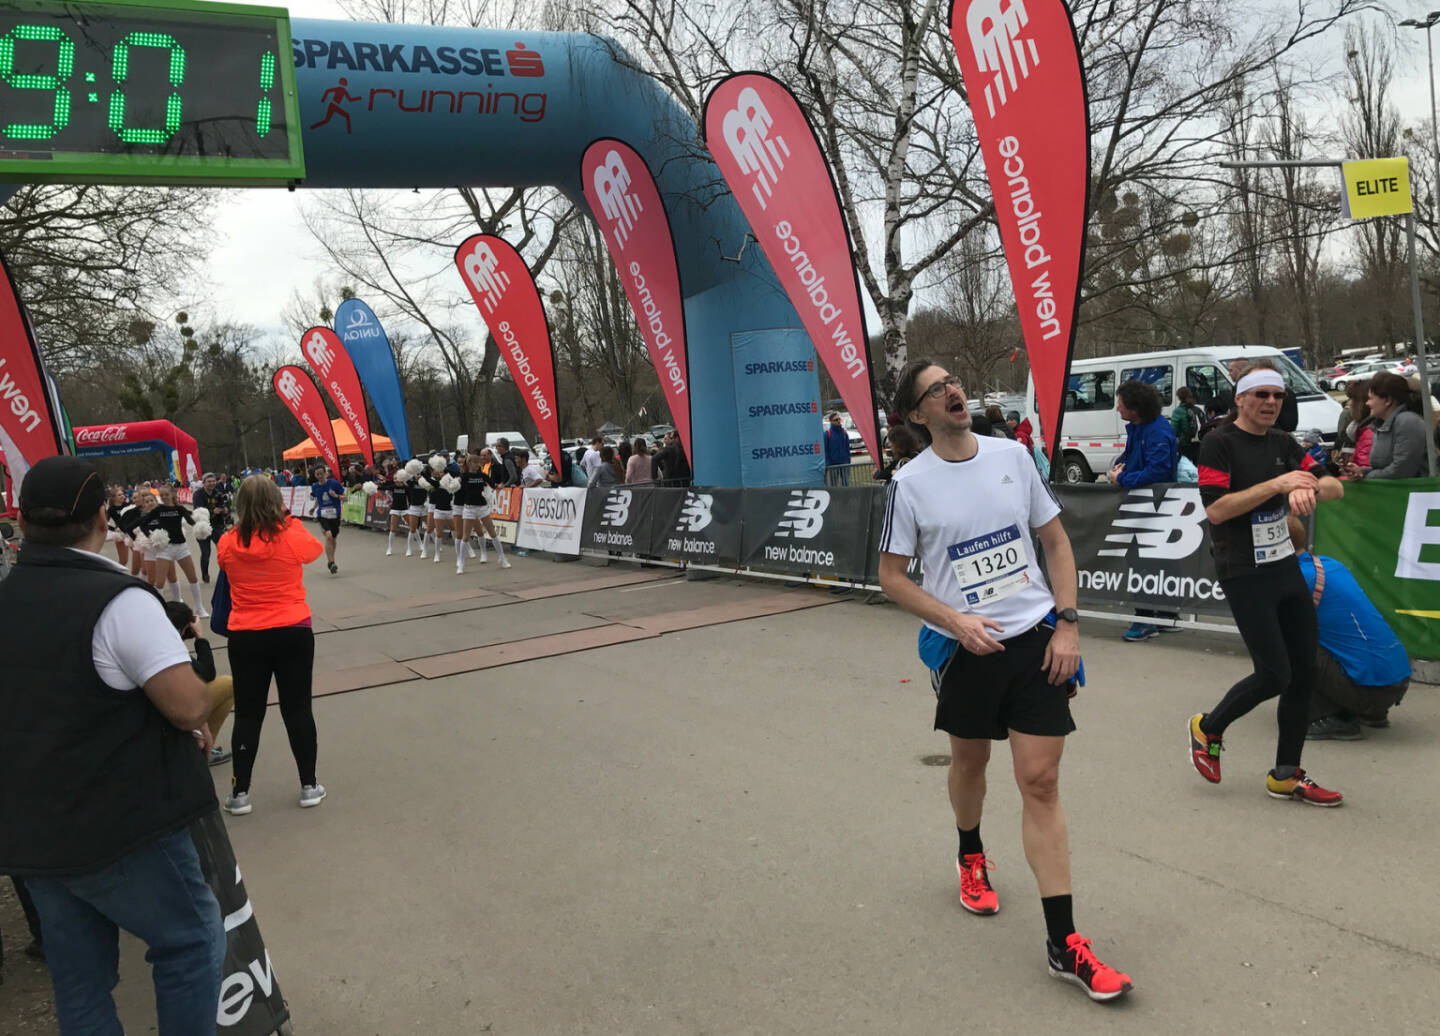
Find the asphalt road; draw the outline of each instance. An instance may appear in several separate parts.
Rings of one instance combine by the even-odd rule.
[[[1262,784],[1274,747],[1273,705],[1231,728],[1220,786],[1203,783],[1186,761],[1185,722],[1249,669],[1234,638],[1186,632],[1126,645],[1117,625],[1089,621],[1082,632],[1090,683],[1079,695],[1061,778],[1072,838],[1077,922],[1102,958],[1132,974],[1137,988],[1125,1001],[1099,1006],[1046,974],[1040,904],[1020,846],[1019,800],[1002,747],[995,753],[983,830],[1002,910],[986,919],[960,910],[953,861],[956,846],[928,680],[914,653],[915,619],[847,596],[817,606],[438,678],[381,686],[316,699],[326,803],[301,811],[278,711],[268,717],[248,816],[226,820],[297,1034],[1011,1032],[1015,1033],[1432,1032],[1437,1014],[1440,923],[1432,785],[1440,714],[1434,687],[1416,686],[1385,729],[1358,743],[1311,744],[1306,768],[1349,798],[1335,811],[1268,799]],[[776,583],[668,580],[521,602],[511,592],[615,571],[533,557],[455,577],[449,566],[379,557],[379,537],[357,532],[342,539],[342,574],[310,573],[316,618],[367,602],[396,600],[383,625],[318,634],[318,667],[334,669],[725,604],[739,606],[782,589]],[[154,1031],[142,949],[126,939],[118,998],[130,1033]],[[496,598],[432,606],[407,621],[404,598],[460,585],[494,588]],[[20,1030],[12,982],[0,988],[0,1033],[47,1031],[32,1019]]]

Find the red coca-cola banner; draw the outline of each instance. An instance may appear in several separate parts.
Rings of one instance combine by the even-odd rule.
[[[639,325],[687,457],[694,464],[691,433],[687,343],[677,259],[670,224],[652,174],[641,156],[626,144],[610,137],[593,141],[582,158],[582,187],[606,242]]]
[[[950,29],[985,162],[1033,379],[1039,417],[1053,459],[1059,447],[1063,394],[1073,341],[1083,260],[1089,176],[1088,115],[1084,76],[1073,25],[1063,0],[951,0]]]
[[[368,466],[374,465],[373,444],[369,430],[368,417],[357,371],[336,333],[329,328],[317,326],[305,331],[301,340],[302,352],[331,398],[350,430]]]
[[[765,74],[740,73],[723,80],[707,98],[704,115],[706,143],[841,396],[875,463],[880,463],[876,404],[859,288],[845,223],[834,182],[817,138],[795,98],[783,84]]]
[[[302,368],[288,364],[276,371],[272,380],[277,395],[292,413],[325,459],[332,474],[338,476],[341,470],[334,436],[322,396],[309,374]]]
[[[478,234],[466,239],[455,252],[455,263],[500,351],[551,456],[558,459],[561,449],[555,385],[553,348],[539,291],[524,260],[509,243],[494,235]]]
[[[68,452],[62,423],[58,414],[58,401],[51,398],[41,355],[28,319],[22,308],[8,268],[0,257],[4,277],[0,279],[0,445],[7,478],[14,483],[6,486],[12,509],[18,498],[18,491],[26,473],[39,459]]]

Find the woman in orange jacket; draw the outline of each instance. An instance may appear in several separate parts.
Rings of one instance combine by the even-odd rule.
[[[325,552],[322,544],[288,513],[278,487],[265,476],[253,475],[244,480],[234,498],[235,529],[216,543],[216,559],[228,582],[231,601],[228,652],[234,684],[233,766],[232,793],[222,804],[227,813],[240,816],[252,811],[249,788],[272,676],[277,686],[281,714],[299,771],[302,807],[318,806],[327,793],[316,778],[317,738],[311,703],[314,644],[311,617],[303,583],[303,566],[315,561]]]

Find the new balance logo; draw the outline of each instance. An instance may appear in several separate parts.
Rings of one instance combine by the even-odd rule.
[[[612,491],[607,498],[601,516],[601,525],[615,527],[624,526],[628,521],[633,495],[633,491],[626,489]]]
[[[1030,20],[1023,0],[973,0],[966,13],[966,24],[978,71],[994,73],[991,82],[983,87],[989,114],[993,117],[1019,87],[1021,80],[1028,78],[1030,69],[1039,63],[1038,52],[1034,40],[1020,34]]]
[[[780,522],[775,534],[777,538],[793,537],[804,539],[814,538],[823,528],[823,515],[830,502],[830,493],[822,490],[797,490],[792,493],[787,505],[787,509]]]
[[[499,260],[488,243],[480,241],[464,259],[464,270],[474,289],[482,295],[486,313],[494,312],[510,283],[509,275],[499,268]]]
[[[753,175],[752,192],[762,210],[766,208],[790,150],[782,136],[769,134],[775,121],[754,87],[746,87],[739,92],[735,108],[725,114],[722,124],[723,136],[740,172]]]
[[[592,180],[595,191],[600,200],[603,214],[612,224],[613,235],[618,247],[623,250],[628,239],[643,208],[638,198],[628,192],[632,179],[621,155],[612,149],[606,156],[604,163],[595,169]]]
[[[693,533],[705,529],[712,523],[713,517],[712,513],[713,495],[687,491],[685,500],[677,526],[677,531]]]
[[[1174,487],[1167,489],[1161,499],[1155,500],[1156,490],[1146,487],[1130,491],[1120,508],[1121,516],[1114,520],[1106,541],[1120,546],[1097,550],[1100,556],[1124,557],[1133,545],[1141,558],[1177,560],[1192,555],[1203,543],[1205,514],[1198,487]]]

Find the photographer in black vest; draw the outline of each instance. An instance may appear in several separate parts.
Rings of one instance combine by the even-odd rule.
[[[155,590],[100,554],[107,532],[104,484],[92,464],[71,456],[39,460],[21,482],[19,523],[24,539],[18,563],[0,585],[0,651],[8,670],[0,688],[0,873],[23,876],[39,913],[61,1034],[121,1031],[110,990],[115,986],[119,928],[147,943],[155,990],[159,1034],[214,1032],[226,939],[217,902],[203,876],[188,826],[218,806],[205,761],[213,741],[203,725],[210,708],[206,692]]]

